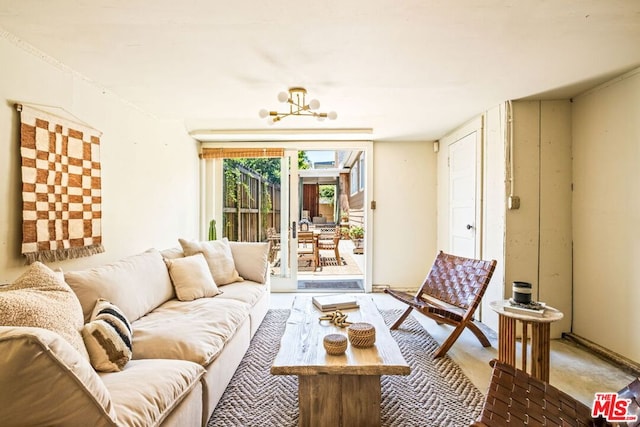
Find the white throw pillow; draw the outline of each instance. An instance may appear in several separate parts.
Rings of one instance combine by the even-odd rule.
[[[132,328],[124,313],[115,305],[103,299],[99,299],[96,304],[91,317],[91,321],[83,327],[82,333],[92,366],[98,371],[109,372],[121,371],[132,357]]]
[[[179,242],[186,256],[190,256],[199,253],[203,253],[216,285],[220,286],[239,281],[243,281],[243,279],[236,270],[234,261],[228,239],[224,238],[220,240],[196,242],[179,239]]]
[[[202,253],[198,253],[194,255],[181,258],[169,259],[165,260],[174,286],[177,298],[182,301],[191,301],[195,299],[206,297],[213,297],[221,293],[214,280],[206,260]]]

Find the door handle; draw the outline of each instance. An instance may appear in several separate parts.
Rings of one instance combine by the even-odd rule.
[[[466,227],[467,230],[470,230],[474,227],[470,224],[467,224]]]
[[[292,224],[292,238],[295,239],[297,238],[297,230],[296,221],[293,221]]]

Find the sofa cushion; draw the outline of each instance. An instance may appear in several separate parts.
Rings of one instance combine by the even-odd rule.
[[[65,272],[65,279],[79,298],[84,314],[85,322],[89,321],[96,301],[101,298],[111,302],[120,308],[125,315],[131,322],[139,318],[164,302],[176,296],[164,261],[159,251],[155,249],[151,249],[146,252],[128,257],[113,263],[85,270]]]
[[[133,351],[133,359],[159,358],[188,360],[205,366],[215,359],[225,344],[233,335],[240,324],[249,316],[249,306],[243,302],[230,299],[222,300],[218,297],[199,299],[187,302],[176,300],[169,301],[157,308],[146,316],[132,323],[134,332]]]
[[[121,370],[131,358],[132,352],[132,327],[123,312],[115,305],[103,299],[99,299],[96,304],[91,317],[91,321],[83,326],[82,333],[90,358],[92,366],[99,371],[112,372]]]
[[[36,327],[47,329],[56,332],[65,339],[87,360],[90,360],[80,332],[84,323],[80,304],[76,296],[68,285],[62,280],[58,274],[40,262],[34,262],[13,284],[0,287],[0,325]]]
[[[178,360],[133,360],[122,371],[115,373],[100,373],[101,378],[112,397],[112,402],[118,417],[118,424],[125,426],[157,426],[177,407],[184,398],[199,382],[205,371],[203,367],[195,363]]]
[[[206,260],[216,284],[220,286],[243,280],[236,269],[228,238],[224,238],[220,240],[208,241],[188,241],[184,239],[178,239],[186,256],[202,253]]]
[[[225,286],[224,291],[218,298],[223,299],[231,299],[243,302],[252,307],[268,290],[266,285],[248,281],[239,283],[235,283]]]
[[[164,259],[172,259],[181,258],[185,256],[183,249],[180,247],[176,247],[172,248],[166,249],[160,251],[161,254]]]
[[[81,425],[93,426],[116,425],[116,416],[109,392],[88,361],[84,358],[64,339],[57,333],[41,328],[17,327],[8,327],[0,326],[0,333],[0,413],[0,422],[3,426],[50,425],[70,426]]]
[[[235,265],[240,276],[247,280],[259,283],[266,283],[268,272],[268,265],[269,242],[229,242]]]
[[[175,290],[177,298],[182,301],[189,301],[200,298],[207,297],[213,297],[221,293],[214,280],[203,254],[199,253],[194,255],[180,258],[170,259],[165,259]]]

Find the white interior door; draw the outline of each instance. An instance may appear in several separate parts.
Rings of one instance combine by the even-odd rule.
[[[476,201],[477,185],[476,131],[457,140],[449,146],[449,158],[450,220],[449,224],[450,248],[452,254],[472,258],[476,257],[477,219]]]

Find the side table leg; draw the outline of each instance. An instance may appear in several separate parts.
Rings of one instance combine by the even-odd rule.
[[[514,318],[512,318],[500,315],[499,315],[498,356],[499,361],[515,367],[516,357],[516,345],[515,340],[516,336],[515,329],[516,322]]]
[[[546,382],[549,382],[550,352],[550,323],[544,322],[546,323],[532,323],[532,338],[531,347],[532,357],[532,364],[531,375],[534,377]]]
[[[527,372],[527,366],[528,340],[528,326],[529,322],[522,321],[522,331],[521,354],[521,370]]]

